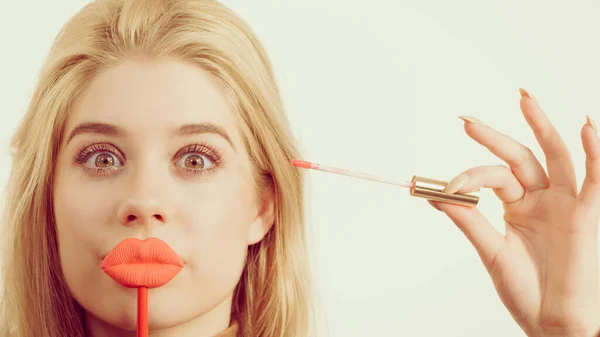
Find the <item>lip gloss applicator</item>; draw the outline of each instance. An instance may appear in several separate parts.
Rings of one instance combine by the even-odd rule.
[[[411,196],[418,197],[430,200],[460,205],[470,207],[476,207],[479,201],[479,189],[472,192],[448,194],[445,191],[448,182],[417,176],[413,176],[410,181],[398,181],[381,177],[375,175],[317,164],[302,160],[291,160],[292,165],[299,168],[316,170],[341,175],[378,182],[402,187],[409,188]]]

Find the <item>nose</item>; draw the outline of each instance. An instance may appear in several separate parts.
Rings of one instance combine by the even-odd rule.
[[[166,202],[165,196],[169,194],[167,191],[168,187],[167,176],[160,174],[160,170],[142,169],[140,168],[137,173],[132,171],[128,181],[124,181],[122,188],[126,191],[118,206],[118,218],[120,223],[125,226],[142,225],[146,226],[151,225],[159,225],[164,224],[170,221],[168,211],[171,207]]]
[[[149,196],[143,197],[139,195],[135,197],[131,197],[124,202],[122,204],[119,210],[118,218],[120,223],[125,226],[163,224],[167,222],[165,211],[157,198]]]

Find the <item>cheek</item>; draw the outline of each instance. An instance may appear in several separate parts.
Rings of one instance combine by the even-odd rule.
[[[101,226],[106,223],[111,213],[109,203],[101,194],[95,194],[92,199],[89,194],[89,189],[85,189],[83,185],[66,177],[62,179],[58,178],[55,187],[53,199],[55,223],[58,237],[59,251],[62,268],[69,285],[73,285],[77,282],[86,282],[86,277],[98,274],[103,245],[106,241],[107,232]]]
[[[200,194],[193,204],[188,204],[188,209],[195,210],[189,214],[194,218],[180,223],[190,224],[186,231],[189,235],[187,245],[189,256],[188,264],[195,280],[202,280],[206,288],[216,290],[225,286],[229,288],[234,286],[243,270],[248,244],[248,235],[250,227],[256,216],[256,210],[253,192],[251,188],[252,184],[242,183],[238,180],[232,179],[227,183],[215,184],[215,188]]]

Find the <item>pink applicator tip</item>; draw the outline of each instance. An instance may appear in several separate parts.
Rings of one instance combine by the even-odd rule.
[[[291,160],[291,164],[296,167],[309,169],[314,167],[315,166],[311,163],[306,161],[293,159],[295,160]]]

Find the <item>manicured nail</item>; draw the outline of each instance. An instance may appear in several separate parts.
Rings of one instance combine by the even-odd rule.
[[[589,115],[586,115],[586,123],[591,127],[592,127],[597,136],[598,136],[598,130],[596,125],[594,121],[593,121]]]
[[[459,118],[466,122],[470,123],[475,124],[481,123],[482,122],[478,119],[474,117],[470,116],[466,116],[462,115],[464,116],[459,116]]]
[[[535,95],[534,97],[531,93],[524,89],[523,88],[519,88],[519,91],[522,98],[530,98],[534,100],[536,100]]]
[[[453,194],[457,192],[459,190],[468,182],[470,178],[466,173],[462,173],[450,181],[444,190],[445,193],[449,194]]]
[[[595,123],[588,114],[587,116],[586,114],[586,123],[591,127],[597,132],[597,127]]]

